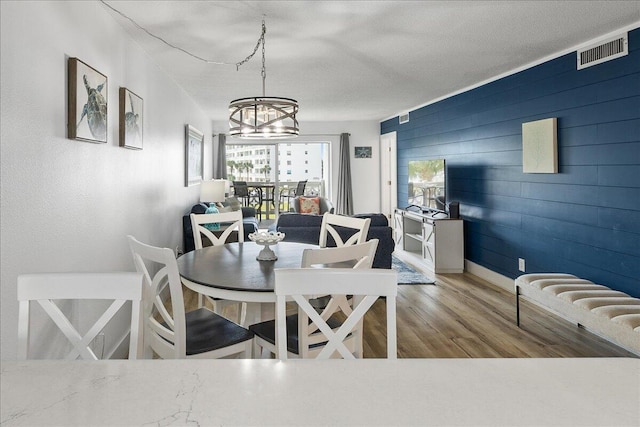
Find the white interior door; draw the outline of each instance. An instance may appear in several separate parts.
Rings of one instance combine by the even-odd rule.
[[[394,211],[397,206],[397,137],[396,132],[391,132],[380,136],[380,152],[381,190],[381,212],[387,216],[390,224],[392,224],[392,216]]]

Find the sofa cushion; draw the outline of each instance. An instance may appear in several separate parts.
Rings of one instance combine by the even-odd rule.
[[[359,218],[365,218],[363,219],[370,218],[370,227],[385,226],[390,226],[386,215],[378,213],[367,213],[365,214],[356,214],[352,217]]]
[[[310,214],[319,215],[320,213],[320,201],[319,197],[299,197],[300,207],[300,213],[306,214]]]
[[[321,227],[323,217],[316,215],[306,215],[295,213],[283,213],[278,217],[277,224],[276,222],[278,228],[283,227],[317,227]]]
[[[204,203],[201,203],[194,205],[191,209],[190,213],[199,214],[204,214],[206,211],[208,207],[208,205]]]

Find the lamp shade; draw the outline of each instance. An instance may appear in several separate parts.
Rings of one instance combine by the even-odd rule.
[[[226,180],[212,180],[208,181],[202,181],[201,183],[200,202],[223,202],[225,199]]]

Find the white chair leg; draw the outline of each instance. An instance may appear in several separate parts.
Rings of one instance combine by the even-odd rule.
[[[262,348],[258,343],[256,338],[254,336],[253,343],[253,357],[256,358],[262,358]]]
[[[245,348],[242,357],[246,359],[252,359],[253,357],[254,344],[255,340],[248,340],[246,341],[245,342]]]
[[[247,305],[245,302],[241,302],[240,304],[239,302],[238,313],[238,320],[240,325],[246,327],[247,327],[246,321],[247,319]]]
[[[202,308],[203,306],[204,300],[204,296],[202,294],[198,294],[198,308]]]

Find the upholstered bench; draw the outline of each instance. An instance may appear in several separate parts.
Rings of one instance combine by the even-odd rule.
[[[557,273],[523,274],[515,280],[516,306],[516,323],[520,327],[519,300],[522,297],[565,318],[626,349],[640,355],[640,299],[631,297],[623,292],[612,290],[605,286],[588,281],[569,274]]]

